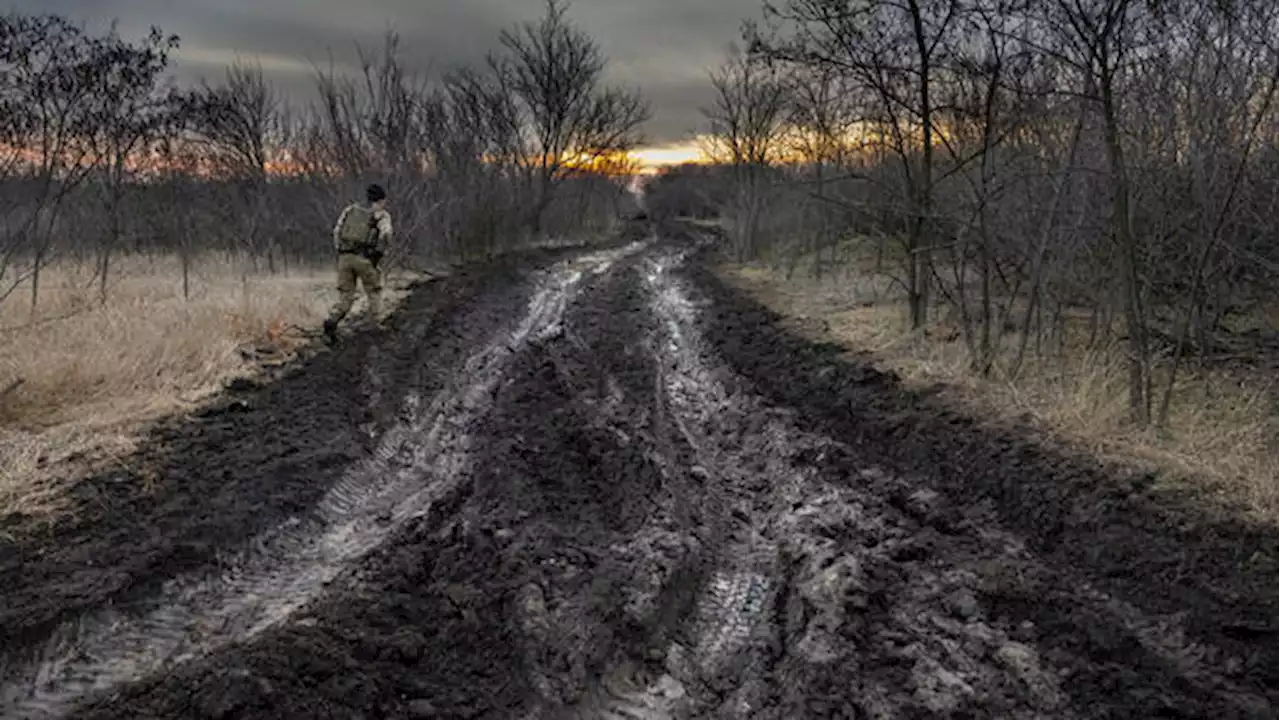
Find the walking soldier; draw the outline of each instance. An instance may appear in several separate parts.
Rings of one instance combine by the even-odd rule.
[[[338,324],[349,312],[356,298],[358,282],[362,287],[367,299],[367,314],[375,324],[379,321],[381,309],[382,275],[379,264],[392,235],[391,217],[386,208],[386,192],[380,185],[372,184],[366,188],[366,203],[352,203],[345,208],[339,216],[333,230],[334,243],[337,254],[337,266],[339,299],[324,322],[324,333],[331,343],[335,338]]]

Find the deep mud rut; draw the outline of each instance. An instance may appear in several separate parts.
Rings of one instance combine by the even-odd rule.
[[[389,333],[358,336],[289,377],[233,398],[204,416],[162,430],[137,466],[158,467],[168,480],[146,495],[118,488],[134,478],[96,479],[115,507],[19,545],[0,567],[0,716],[19,718],[559,718],[1270,717],[1275,716],[1274,538],[1240,528],[1174,529],[1087,505],[1099,469],[982,432],[897,389],[890,378],[807,347],[704,271],[693,244],[652,239],[469,274],[416,293]],[[928,451],[933,442],[963,460],[987,446],[1015,447],[1016,462],[961,471]],[[1138,567],[1175,544],[1183,548],[1182,575],[1125,575],[1116,564]],[[1013,497],[1050,509],[1069,503],[1089,521],[1029,519]],[[1223,566],[1226,546],[1273,564]],[[901,430],[933,423],[933,439]]]

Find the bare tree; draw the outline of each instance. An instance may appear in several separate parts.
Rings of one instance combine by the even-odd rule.
[[[39,297],[41,269],[52,260],[55,223],[66,199],[80,186],[93,168],[91,146],[86,140],[87,129],[93,126],[92,108],[101,80],[109,74],[110,57],[102,55],[80,28],[56,15],[25,16],[12,13],[0,18],[0,78],[5,107],[8,141],[21,150],[17,164],[24,171],[13,194],[16,202],[4,209],[9,220],[0,254],[0,277],[4,277],[17,261],[24,265],[0,292],[1,301],[26,281],[30,282],[31,310],[34,319]]]
[[[267,81],[260,67],[237,61],[228,68],[222,83],[213,86],[207,82],[186,95],[184,105],[188,118],[186,129],[207,148],[206,156],[215,164],[210,171],[236,182],[238,191],[233,216],[227,218],[228,226],[236,228],[245,246],[252,251],[265,253],[270,273],[277,271],[275,245],[267,231],[269,167],[273,142],[281,133],[281,99]]]
[[[507,90],[515,96],[520,114],[519,126],[530,137],[522,160],[529,172],[532,205],[529,216],[534,234],[541,232],[545,214],[561,184],[582,167],[591,165],[598,159],[628,152],[640,142],[639,127],[649,116],[648,106],[638,94],[602,84],[606,61],[595,41],[566,18],[567,6],[558,0],[548,0],[541,20],[522,23],[500,35],[502,52],[489,60]]]
[[[786,81],[790,87],[786,124],[790,127],[791,153],[810,169],[810,191],[804,205],[817,226],[809,234],[807,245],[813,257],[812,271],[815,277],[821,277],[823,267],[822,250],[829,247],[834,251],[838,245],[833,236],[833,213],[844,204],[830,195],[833,177],[845,168],[850,142],[849,137],[855,128],[858,114],[854,97],[843,76],[829,65],[817,66],[798,65],[790,68]],[[800,256],[796,252],[788,269],[789,276],[795,269],[795,262]]]
[[[90,100],[92,104],[86,135],[93,153],[93,161],[99,167],[100,189],[107,218],[100,249],[98,272],[100,301],[106,302],[111,255],[118,246],[122,231],[122,212],[127,194],[133,186],[131,163],[137,154],[152,141],[163,126],[168,106],[159,84],[167,63],[169,51],[177,47],[178,37],[164,35],[154,27],[147,38],[136,46],[121,39],[113,29],[108,35],[92,40],[98,62],[94,65],[100,75],[95,81],[97,90]]]
[[[1223,251],[1224,238],[1240,230],[1231,218],[1242,209],[1246,179],[1264,144],[1264,125],[1275,126],[1278,75],[1274,72],[1276,7],[1258,4],[1225,10],[1208,6],[1192,6],[1179,20],[1176,32],[1188,42],[1184,57],[1169,47],[1149,58],[1149,77],[1163,79],[1167,84],[1157,85],[1157,96],[1143,107],[1161,107],[1160,101],[1175,97],[1182,101],[1162,118],[1182,126],[1188,140],[1185,150],[1193,215],[1184,221],[1192,234],[1185,246],[1189,252],[1173,261],[1191,276],[1184,297],[1168,299],[1169,304],[1185,306],[1173,336],[1172,361],[1155,420],[1159,426],[1167,425],[1174,390],[1195,322],[1199,321],[1202,353],[1208,351],[1207,332],[1217,323],[1235,290],[1229,283],[1213,294],[1206,293],[1207,286],[1231,264],[1231,256]],[[1227,296],[1215,313],[1212,295]]]
[[[313,136],[327,167],[339,174],[341,182],[334,189],[339,196],[324,198],[324,215],[331,213],[335,204],[356,195],[356,185],[376,179],[388,185],[397,199],[397,241],[401,244],[390,253],[389,262],[395,262],[414,252],[413,240],[426,228],[438,205],[438,195],[444,189],[433,167],[433,141],[438,131],[439,117],[431,88],[423,78],[406,67],[402,59],[398,35],[389,32],[379,53],[357,48],[359,74],[346,77],[333,65],[316,73],[321,102],[315,113],[319,123]]]
[[[278,120],[279,98],[264,77],[261,67],[237,61],[227,69],[222,83],[210,85],[206,80],[202,86],[190,92],[186,99],[186,109],[189,114],[188,128],[207,146],[222,169],[235,177],[245,177],[257,184],[265,183],[269,159],[269,144]]]
[[[1152,403],[1151,352],[1149,340],[1149,314],[1144,288],[1145,239],[1134,228],[1131,175],[1124,142],[1124,86],[1140,53],[1158,43],[1158,38],[1164,29],[1160,12],[1150,12],[1146,4],[1138,0],[1060,0],[1044,7],[1045,35],[1057,41],[1055,55],[1076,73],[1082,95],[1097,104],[1106,156],[1111,204],[1111,233],[1117,247],[1129,345],[1129,386],[1131,411],[1135,422],[1143,426],[1151,421]]]
[[[940,293],[959,314],[962,331],[976,370],[983,375],[991,374],[1005,323],[996,305],[996,283],[1006,274],[999,269],[1008,248],[1002,248],[992,209],[1008,199],[1015,186],[1004,179],[1010,169],[1000,161],[1013,161],[1022,149],[1015,137],[1053,116],[1072,122],[1060,107],[1046,101],[1051,92],[1043,62],[1025,46],[1012,12],[1017,0],[979,0],[965,5],[957,20],[957,36],[949,39],[947,72],[943,75],[938,114],[939,125],[947,131],[937,136],[948,166],[942,177],[959,180],[963,185],[948,196],[955,205],[951,213],[939,212],[940,217],[950,216],[952,241],[942,245],[951,273],[951,287],[933,268]],[[1032,260],[1032,275],[1039,278],[1061,193],[1054,192],[1050,210],[1039,227]],[[969,292],[969,269],[976,264],[979,284],[976,313]],[[1040,284],[1037,278],[1028,284],[1027,310],[1033,310],[1039,301]],[[1066,169],[1072,162],[1070,150],[1057,164]],[[1004,286],[1006,296],[1017,289]],[[1009,371],[1016,375],[1018,362]]]
[[[488,254],[516,245],[529,226],[566,233],[601,231],[617,218],[624,177],[634,170],[626,156],[648,111],[638,95],[603,84],[604,59],[592,39],[569,23],[564,6],[552,2],[543,21],[518,25],[503,36],[503,51],[479,67],[451,69],[435,80],[406,63],[394,32],[377,51],[357,47],[355,71],[337,64],[316,72],[321,102],[297,112],[287,105],[259,68],[237,62],[218,80],[171,93],[163,75],[176,39],[155,31],[139,42],[127,43],[114,30],[95,36],[56,16],[4,15],[0,35],[0,300],[28,285],[36,304],[40,270],[56,258],[94,259],[96,289],[104,301],[125,236],[132,231],[134,252],[175,252],[182,258],[185,288],[193,259],[206,252],[241,253],[275,273],[293,259],[312,261],[330,257],[329,224],[338,206],[371,180],[386,183],[396,203],[397,244],[386,262],[416,262],[415,256]]]
[[[878,238],[877,274],[886,239],[900,242],[902,268],[888,277],[905,291],[912,327],[921,327],[931,306],[947,308],[945,339],[964,338],[975,372],[1017,378],[1029,359],[1056,356],[1065,374],[1070,320],[1086,309],[1088,352],[1126,355],[1131,417],[1136,424],[1165,423],[1180,371],[1194,352],[1204,368],[1211,358],[1263,357],[1275,350],[1225,327],[1228,315],[1258,315],[1276,287],[1275,235],[1276,139],[1264,130],[1276,123],[1275,7],[1261,4],[1077,0],[1031,3],[1020,0],[781,0],[765,7],[770,34],[746,33],[755,55],[778,65],[785,76],[788,112],[777,132],[791,141],[789,162],[774,163],[761,203],[803,210],[792,219],[777,211],[766,213],[774,231],[753,241],[760,253],[773,243],[787,252],[817,254],[811,238],[824,236],[824,217],[810,201],[840,209],[845,231]],[[821,141],[826,116],[857,118],[829,149]],[[732,141],[734,127],[712,125],[719,145]],[[727,172],[734,158],[721,154]]]
[[[710,76],[714,94],[713,106],[703,110],[711,129],[709,153],[716,161],[729,164],[732,172],[734,192],[733,209],[737,253],[740,259],[754,257],[759,251],[759,228],[764,206],[769,168],[783,150],[787,102],[784,80],[775,66],[734,48],[729,59]]]
[[[464,67],[449,74],[436,104],[437,130],[433,135],[433,147],[441,172],[452,178],[450,194],[441,200],[447,207],[442,218],[451,244],[460,255],[487,254],[498,249],[504,235],[516,235],[510,221],[522,214],[518,186],[522,179],[523,152],[519,110],[514,99],[495,75]]]
[[[149,219],[157,233],[167,239],[168,248],[176,252],[180,265],[182,291],[184,300],[190,300],[192,266],[199,248],[196,240],[201,213],[199,201],[200,197],[201,169],[207,147],[184,136],[183,129],[189,118],[183,106],[171,102],[168,112],[162,116],[157,141],[149,148],[152,212]]]
[[[909,0],[905,2],[846,0],[789,0],[779,6],[768,6],[772,21],[788,23],[795,32],[788,41],[761,44],[760,51],[777,60],[829,67],[856,79],[876,102],[875,112],[868,115],[868,121],[879,128],[900,163],[906,222],[903,252],[911,324],[915,329],[925,324],[934,227],[933,208],[935,181],[934,151],[937,138],[935,84],[961,7],[959,0]]]

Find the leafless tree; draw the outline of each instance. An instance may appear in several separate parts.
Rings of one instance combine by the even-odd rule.
[[[736,227],[735,237],[738,256],[742,259],[755,256],[759,250],[759,228],[764,207],[770,166],[783,150],[787,102],[784,80],[775,66],[734,48],[729,59],[711,75],[714,97],[712,106],[703,110],[711,130],[709,153],[716,161],[728,164],[732,172],[734,191],[732,210]]]
[[[202,179],[201,166],[205,164],[204,153],[208,147],[184,136],[182,130],[187,119],[182,107],[171,106],[170,111],[163,118],[157,140],[148,150],[150,170],[151,205],[148,219],[157,234],[167,240],[166,247],[177,254],[180,264],[183,299],[189,299],[191,291],[191,272],[196,255],[200,248],[197,242],[201,220],[207,222],[213,219],[212,213],[202,212],[200,200]]]
[[[310,263],[332,256],[327,236],[333,215],[369,181],[385,183],[395,203],[398,247],[387,257],[390,265],[436,254],[467,256],[501,251],[542,230],[598,232],[614,220],[625,194],[622,177],[634,171],[625,153],[639,140],[637,128],[648,112],[638,95],[603,85],[604,58],[591,38],[570,24],[563,5],[551,2],[542,21],[518,25],[503,36],[503,51],[476,68],[452,68],[436,81],[406,63],[394,32],[376,51],[358,47],[355,69],[336,63],[317,71],[318,104],[291,108],[258,67],[237,62],[218,80],[181,91],[166,88],[165,65],[177,39],[154,32],[140,43],[128,44],[114,30],[95,36],[56,16],[5,15],[0,30],[0,227],[0,300],[28,282],[36,303],[40,270],[58,255],[79,261],[93,256],[99,296],[106,297],[114,259],[129,232],[136,252],[176,252],[183,260],[185,288],[192,260],[202,252],[236,252],[275,271],[296,258]]]
[[[606,62],[596,42],[567,18],[567,6],[558,0],[548,0],[542,19],[523,23],[500,34],[502,51],[489,59],[505,89],[515,97],[520,115],[518,125],[528,138],[521,160],[529,173],[532,202],[529,217],[534,234],[541,233],[547,209],[565,180],[600,159],[627,153],[640,142],[639,127],[649,116],[648,104],[636,93],[603,85],[603,73]]]
[[[114,31],[92,41],[97,61],[94,66],[100,75],[94,80],[96,91],[89,100],[91,104],[85,134],[92,151],[107,221],[101,243],[98,273],[100,300],[106,302],[111,257],[118,245],[123,231],[122,216],[127,195],[135,185],[131,166],[139,152],[155,139],[164,126],[168,105],[160,86],[161,77],[167,66],[168,52],[177,47],[178,37],[164,35],[154,27],[147,38],[136,46],[121,39]]]
[[[1259,313],[1276,288],[1275,234],[1276,140],[1267,130],[1276,124],[1275,7],[1253,3],[1150,3],[1143,0],[943,0],[888,2],[873,0],[781,0],[765,7],[770,33],[746,33],[756,55],[778,64],[789,77],[786,102],[794,109],[778,132],[798,141],[788,162],[777,163],[764,203],[818,198],[843,212],[841,226],[852,234],[900,240],[903,271],[891,278],[904,286],[912,326],[920,327],[931,304],[949,310],[943,324],[959,321],[953,337],[965,339],[975,371],[1017,377],[1030,357],[1066,361],[1068,315],[1087,309],[1089,352],[1110,353],[1115,337],[1124,339],[1132,419],[1139,425],[1165,422],[1179,372],[1190,357],[1242,357],[1228,346],[1247,342],[1223,327],[1227,314]],[[833,165],[813,142],[820,112],[856,116]],[[785,244],[791,235],[822,231],[823,216],[808,212],[762,242]],[[718,143],[730,141],[734,129],[711,124]],[[1248,357],[1275,355],[1254,337]],[[782,252],[814,254],[813,246],[800,243]],[[839,93],[822,92],[829,81]]]
[[[229,66],[221,83],[213,84],[206,81],[185,96],[183,106],[187,115],[186,132],[205,147],[204,155],[211,164],[204,171],[233,182],[236,191],[227,208],[230,212],[224,221],[237,232],[245,248],[265,255],[269,271],[276,272],[277,256],[269,214],[268,187],[273,144],[278,147],[282,129],[281,102],[279,95],[268,83],[260,67],[238,61]]]
[[[1143,238],[1136,231],[1133,224],[1131,174],[1123,140],[1123,85],[1141,48],[1162,31],[1145,5],[1137,0],[1060,0],[1045,8],[1044,27],[1056,30],[1058,47],[1057,56],[1077,73],[1081,94],[1097,103],[1107,161],[1111,200],[1111,233],[1116,243],[1120,262],[1127,330],[1130,348],[1130,402],[1135,421],[1143,426],[1150,421],[1152,384],[1150,375],[1149,314],[1143,291],[1144,255]]]
[[[202,86],[190,92],[186,99],[186,110],[189,114],[187,127],[209,150],[224,171],[235,177],[247,178],[256,185],[265,184],[269,162],[269,144],[277,126],[280,103],[278,96],[265,79],[261,67],[237,61],[227,68],[223,81],[214,85],[205,80]]]
[[[883,132],[900,164],[905,208],[904,260],[911,324],[918,328],[925,322],[934,227],[933,206],[935,180],[936,108],[935,87],[950,33],[954,30],[961,8],[959,0],[909,0],[905,2],[837,0],[790,0],[768,9],[773,21],[789,23],[795,32],[789,41],[762,44],[760,51],[779,60],[833,68],[857,80],[875,102],[874,113],[868,112],[868,121]]]
[[[91,168],[89,148],[82,135],[89,119],[85,113],[94,94],[95,56],[81,29],[55,15],[25,16],[12,13],[0,19],[0,80],[3,84],[9,138],[22,152],[18,163],[24,170],[11,196],[17,201],[4,211],[9,220],[0,263],[0,276],[5,276],[17,261],[25,266],[14,274],[8,286],[0,291],[1,301],[27,280],[30,284],[32,314],[34,318],[39,297],[41,269],[52,259],[54,224],[65,200],[86,178]]]
[[[496,75],[469,68],[461,68],[449,74],[435,104],[437,132],[433,134],[433,148],[441,173],[451,178],[451,193],[441,201],[447,206],[442,215],[445,233],[455,251],[465,256],[490,253],[500,247],[503,237],[518,234],[511,221],[521,216],[524,152],[522,144],[519,110],[514,99]]]
[[[1147,78],[1164,81],[1147,85],[1154,91],[1138,107],[1165,111],[1161,117],[1144,118],[1148,126],[1160,127],[1159,119],[1177,125],[1187,139],[1182,147],[1173,139],[1159,145],[1161,164],[1176,166],[1182,153],[1187,173],[1186,195],[1168,198],[1172,206],[1185,205],[1171,234],[1188,235],[1184,253],[1157,260],[1162,268],[1182,268],[1159,284],[1167,285],[1179,275],[1190,279],[1177,284],[1186,290],[1178,297],[1158,298],[1162,304],[1184,307],[1171,339],[1173,356],[1155,420],[1161,427],[1167,423],[1175,385],[1185,357],[1193,325],[1198,323],[1202,353],[1208,350],[1207,334],[1230,306],[1236,289],[1227,284],[1205,292],[1234,263],[1231,254],[1223,251],[1225,240],[1258,231],[1234,219],[1243,207],[1250,167],[1265,150],[1264,126],[1275,126],[1277,84],[1275,35],[1276,7],[1245,4],[1233,9],[1194,5],[1174,20],[1177,36],[1186,40],[1185,52],[1165,46],[1148,58]],[[1275,194],[1274,178],[1268,192]]]

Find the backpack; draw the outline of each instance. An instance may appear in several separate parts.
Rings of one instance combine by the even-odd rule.
[[[372,208],[357,203],[350,206],[345,212],[338,234],[338,251],[343,252],[350,252],[373,246],[377,230],[377,220]]]

